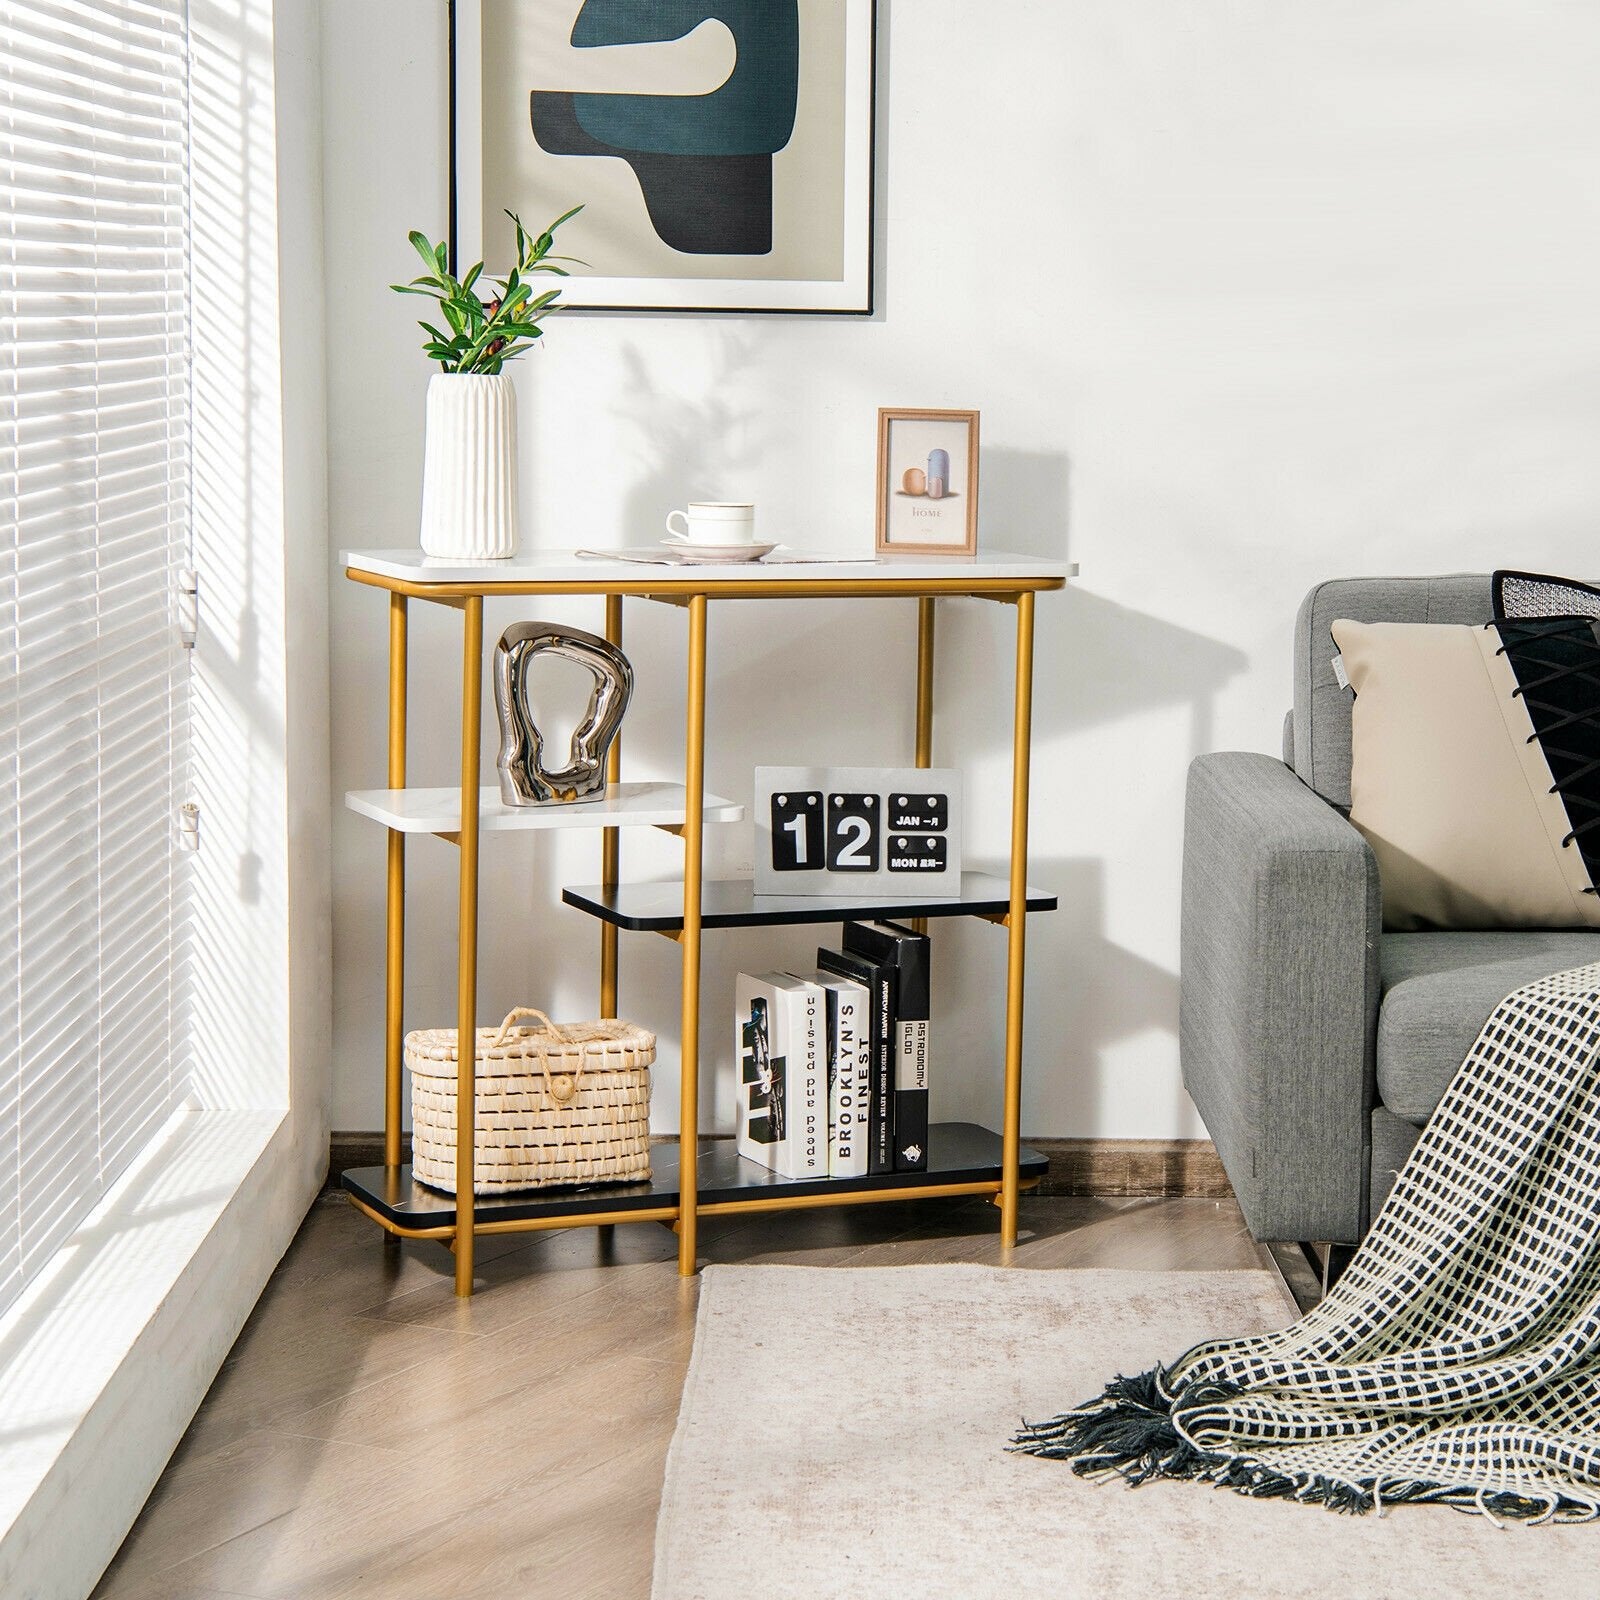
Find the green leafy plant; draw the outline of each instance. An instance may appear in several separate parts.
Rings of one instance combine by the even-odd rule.
[[[447,245],[430,241],[415,229],[407,236],[428,270],[407,284],[390,285],[397,293],[427,296],[437,301],[449,332],[423,320],[418,325],[429,335],[424,351],[448,373],[498,375],[504,363],[524,353],[542,335],[541,320],[559,307],[560,288],[533,294],[535,274],[569,275],[561,262],[584,263],[551,254],[556,230],[584,208],[580,205],[569,210],[534,237],[515,214],[508,211],[516,232],[517,263],[502,282],[487,281],[493,291],[486,300],[478,291],[485,265],[479,261],[459,280],[449,271]]]

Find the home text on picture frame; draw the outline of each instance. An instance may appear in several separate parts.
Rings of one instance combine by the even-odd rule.
[[[974,410],[902,409],[880,408],[878,416],[878,449],[876,547],[878,553],[917,553],[975,556],[977,546],[979,443],[979,413]]]
[[[562,250],[584,262],[562,286],[567,309],[863,314],[872,312],[876,0],[477,0],[455,0],[455,183],[460,260],[484,259],[491,274],[500,271],[507,209],[531,224],[583,202],[582,225],[562,237]]]

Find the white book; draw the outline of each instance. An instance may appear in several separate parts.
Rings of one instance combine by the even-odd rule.
[[[790,986],[792,1029],[789,1062],[790,1103],[798,1110],[789,1174],[796,1178],[826,1178],[829,1174],[829,1129],[828,1038],[826,994],[819,982],[796,974],[776,973],[771,978]]]
[[[823,993],[819,986],[782,972],[753,976],[740,973],[736,983],[736,1058],[739,1078],[737,1144],[738,1153],[786,1177],[826,1177],[827,1155]]]
[[[817,980],[826,995],[829,1108],[828,1126],[829,1176],[843,1178],[867,1176],[869,1169],[871,1071],[870,996],[865,984],[833,975],[819,975]]]

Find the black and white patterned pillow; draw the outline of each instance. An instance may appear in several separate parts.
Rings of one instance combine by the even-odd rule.
[[[1590,584],[1557,576],[1498,569],[1492,576],[1492,599],[1494,620],[1547,618],[1561,616],[1600,617],[1600,589]]]
[[[1517,679],[1516,695],[1528,715],[1532,740],[1537,741],[1551,771],[1551,793],[1559,797],[1566,812],[1568,830],[1560,841],[1564,847],[1577,847],[1592,880],[1585,892],[1593,896],[1600,881],[1600,619],[1600,610],[1584,613],[1567,610],[1554,615],[1500,620],[1493,625],[1501,640],[1500,649]],[[1592,604],[1600,603],[1600,591],[1588,589]]]

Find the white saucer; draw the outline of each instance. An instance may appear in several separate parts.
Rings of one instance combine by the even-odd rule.
[[[674,538],[660,540],[663,546],[674,552],[679,560],[687,564],[731,564],[752,562],[760,559],[777,548],[777,544],[745,542],[729,545],[715,545],[699,542],[692,543]]]

